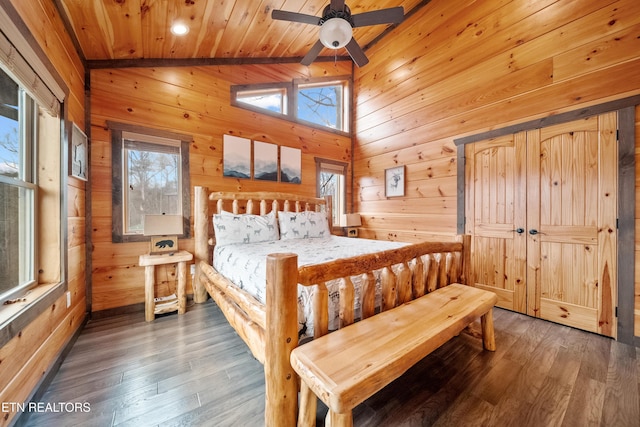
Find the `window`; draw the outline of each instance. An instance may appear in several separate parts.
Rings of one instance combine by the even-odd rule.
[[[279,117],[291,121],[303,123],[309,126],[327,129],[342,133],[348,133],[350,128],[349,104],[349,90],[351,86],[350,79],[346,77],[332,77],[328,78],[295,80],[290,83],[273,83],[254,85],[239,85],[231,87],[231,103],[235,106]]]
[[[10,76],[0,69],[0,204],[3,214],[0,218],[0,258],[4,261],[0,262],[0,300],[5,300],[34,284],[36,280],[35,271],[35,200],[37,188],[34,176],[34,159],[36,134],[37,112],[35,101]]]
[[[346,213],[346,184],[347,164],[330,160],[316,158],[317,192],[318,197],[323,197],[328,195],[332,196],[332,222],[334,226],[339,226],[342,214]]]
[[[344,89],[344,85],[339,83],[332,84],[321,84],[299,85],[297,92],[297,117],[302,120],[334,129],[344,130],[344,118],[345,110],[343,107]]]
[[[112,133],[113,181],[113,226],[112,241],[117,242],[144,241],[149,239],[143,236],[144,216],[150,214],[182,215],[184,227],[183,237],[189,237],[190,195],[188,149],[192,137],[174,133],[114,123],[109,123]]]
[[[263,90],[250,90],[237,92],[235,98],[238,102],[279,114],[287,114],[287,110],[286,106],[287,98],[285,89],[265,89]]]
[[[65,140],[63,136],[64,123],[59,114],[68,90],[61,77],[51,71],[53,67],[42,50],[31,39],[25,38],[20,21],[8,16],[4,8],[0,6],[0,20],[3,24],[0,34],[0,210],[0,329],[0,347],[4,345],[62,296],[67,289],[65,274],[67,247],[64,239],[67,223],[63,218],[66,210],[62,189],[65,181],[63,157]],[[19,298],[22,304],[3,304]]]

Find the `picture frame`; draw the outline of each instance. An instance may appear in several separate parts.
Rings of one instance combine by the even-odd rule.
[[[242,179],[251,179],[251,140],[249,139],[225,134],[223,137],[223,177],[228,177]]]
[[[74,123],[72,123],[69,141],[69,175],[81,180],[86,181],[88,180],[88,139],[84,132]]]
[[[396,167],[385,169],[385,197],[400,197],[405,195],[405,165]]]
[[[301,184],[302,171],[301,160],[301,149],[284,146],[280,146],[280,182],[297,184]]]
[[[253,174],[254,180],[272,181],[274,182],[278,181],[278,146],[274,144],[258,141],[254,141],[254,161]]]

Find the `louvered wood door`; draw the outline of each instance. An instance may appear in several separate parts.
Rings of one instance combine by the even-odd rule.
[[[617,121],[615,112],[599,116],[518,134],[502,140],[484,141],[466,148],[467,210],[467,232],[473,234],[472,255],[476,286],[496,291],[500,297],[499,306],[552,321],[609,336],[616,336],[614,313],[617,287],[616,249],[617,245]],[[510,197],[513,197],[513,220],[502,221],[496,216],[503,235],[488,238],[484,230],[488,228],[485,212],[510,210]],[[509,138],[514,148],[507,148]],[[502,192],[508,195],[502,203]]]

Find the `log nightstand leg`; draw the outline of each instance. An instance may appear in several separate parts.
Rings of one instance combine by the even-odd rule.
[[[154,321],[155,317],[155,302],[154,297],[155,275],[155,268],[152,264],[145,267],[145,320],[148,322]]]
[[[186,262],[182,261],[177,264],[177,276],[178,274],[177,283],[178,311],[178,314],[185,314],[186,312],[186,269]]]
[[[494,329],[493,318],[493,309],[491,308],[488,312],[481,316],[481,322],[483,343],[484,349],[490,351],[495,351],[496,349]]]

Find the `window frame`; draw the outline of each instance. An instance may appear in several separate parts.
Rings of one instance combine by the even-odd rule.
[[[316,196],[321,198],[321,173],[324,171],[331,171],[340,174],[343,178],[342,186],[343,192],[340,198],[333,198],[332,207],[336,214],[336,221],[332,221],[334,231],[341,228],[340,220],[342,215],[347,213],[347,193],[348,187],[347,183],[348,163],[324,158],[315,157],[316,171]],[[323,165],[329,166],[325,169]]]
[[[278,118],[310,127],[345,136],[351,136],[352,123],[351,110],[351,97],[353,81],[351,76],[329,76],[317,78],[294,79],[290,82],[281,82],[241,85],[232,85],[230,91],[230,102],[232,106]],[[307,87],[330,86],[341,85],[343,89],[341,106],[342,110],[341,119],[342,129],[333,128],[301,119],[297,117],[299,98],[298,93],[301,88]],[[243,102],[237,100],[238,95],[242,93],[267,93],[276,90],[283,90],[286,95],[286,101],[282,104],[287,106],[284,113],[278,113]]]
[[[140,242],[149,241],[151,237],[140,234],[124,234],[125,228],[124,224],[126,196],[123,187],[125,182],[124,171],[125,167],[124,158],[123,138],[125,134],[136,134],[142,138],[149,137],[147,143],[152,144],[159,138],[179,141],[181,162],[180,167],[180,179],[183,226],[183,233],[177,236],[181,238],[191,238],[190,224],[191,206],[189,160],[189,147],[193,138],[189,135],[139,126],[107,121],[107,125],[111,132],[112,164],[112,243]]]

